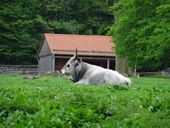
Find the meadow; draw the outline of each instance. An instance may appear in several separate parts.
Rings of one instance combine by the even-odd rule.
[[[170,128],[170,79],[166,78],[147,78],[143,77],[139,78],[132,78],[133,84],[129,87],[116,86],[106,85],[99,86],[89,85],[77,85],[73,83],[65,78],[60,76],[39,76],[36,80],[31,80],[23,79],[23,76],[19,75],[0,75],[0,128]]]

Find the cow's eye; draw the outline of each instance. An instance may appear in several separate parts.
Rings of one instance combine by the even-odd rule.
[[[67,65],[68,69],[70,66],[71,65]]]

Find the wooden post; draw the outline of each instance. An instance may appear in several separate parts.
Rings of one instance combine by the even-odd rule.
[[[107,69],[111,68],[110,67],[110,59],[107,59]]]
[[[52,60],[51,64],[52,62],[52,72],[55,72],[55,56],[53,55],[51,59],[52,59],[51,62]]]

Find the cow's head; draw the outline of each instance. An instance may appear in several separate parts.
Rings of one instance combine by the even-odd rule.
[[[78,60],[77,49],[76,49],[73,57],[70,58],[61,70],[61,73],[67,75],[71,75],[75,73],[76,69],[77,65],[78,66],[80,62]]]

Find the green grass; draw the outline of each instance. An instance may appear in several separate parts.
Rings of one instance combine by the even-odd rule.
[[[129,87],[108,86],[76,85],[70,81],[64,78],[56,76],[42,76],[37,79],[33,80],[27,80],[23,79],[23,76],[13,75],[0,75],[0,128],[6,127],[13,128],[54,128],[52,127],[61,128],[80,128],[78,127],[87,128],[170,128],[170,79],[158,78],[133,78],[133,84]]]

